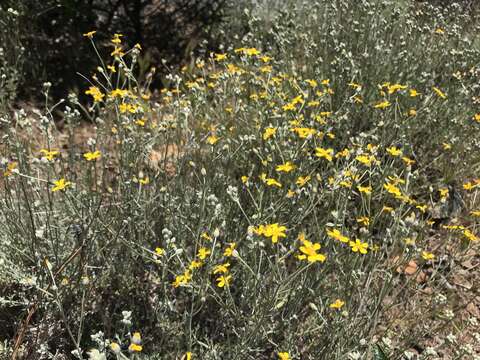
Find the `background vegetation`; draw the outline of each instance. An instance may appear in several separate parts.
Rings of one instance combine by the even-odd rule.
[[[477,359],[479,354],[478,263],[480,166],[478,133],[480,121],[478,13],[470,1],[445,5],[422,2],[377,0],[339,1],[245,2],[243,7],[223,1],[163,2],[56,2],[2,4],[0,22],[3,47],[0,56],[1,85],[0,204],[0,352],[5,358],[48,359],[90,358],[199,359]],[[34,105],[18,102],[30,96],[39,99]]]

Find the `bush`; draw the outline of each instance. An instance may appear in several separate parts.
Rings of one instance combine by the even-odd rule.
[[[5,314],[21,310],[25,315],[9,345],[9,353],[34,358],[53,354],[121,358],[119,353],[158,359],[271,359],[319,359],[400,358],[407,350],[424,347],[428,333],[447,339],[444,330],[471,326],[460,318],[458,291],[449,285],[456,269],[478,251],[479,142],[473,135],[479,126],[477,48],[471,45],[476,35],[462,32],[462,17],[449,18],[439,10],[432,18],[391,2],[371,0],[355,5],[350,1],[302,3],[274,18],[273,31],[262,31],[261,18],[246,19],[251,29],[238,47],[225,45],[223,52],[196,59],[191,66],[168,75],[166,89],[153,96],[147,82],[138,81],[134,71],[143,50],[126,44],[126,36],[111,35],[118,51],[98,62],[100,68],[83,91],[89,96],[94,125],[87,139],[77,139],[82,108],[75,96],[70,96],[62,135],[57,132],[51,108],[34,118],[17,117],[31,134],[26,136],[9,127],[3,148],[2,195],[0,207],[0,274]],[[453,343],[447,350],[459,358],[473,351]],[[449,346],[446,342],[421,354],[423,360]],[[96,47],[96,33],[92,32],[82,38]]]
[[[184,0],[172,2],[167,0],[131,1],[79,0],[13,1],[5,0],[5,7],[22,8],[19,32],[21,39],[28,51],[27,57],[28,63],[25,67],[25,75],[22,86],[25,96],[39,96],[37,90],[42,83],[51,79],[57,79],[50,93],[57,99],[61,98],[65,92],[83,86],[83,80],[77,73],[90,74],[95,68],[95,59],[88,55],[91,51],[82,40],[82,33],[98,29],[97,39],[101,43],[107,43],[111,34],[122,32],[131,46],[137,43],[148,49],[144,59],[144,68],[163,59],[169,64],[176,64],[187,57],[208,34],[212,26],[221,21],[226,0]],[[102,56],[109,54],[113,49],[101,47]]]

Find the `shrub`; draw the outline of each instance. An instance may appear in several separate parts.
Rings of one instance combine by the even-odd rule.
[[[321,359],[398,358],[430,333],[443,337],[442,328],[455,321],[460,328],[464,323],[456,317],[458,293],[444,284],[461,262],[478,249],[478,142],[474,135],[480,121],[476,103],[478,51],[456,21],[441,25],[407,8],[381,1],[365,1],[355,6],[347,0],[330,5],[323,2],[299,5],[275,20],[279,24],[270,33],[246,35],[245,43],[196,60],[180,72],[169,74],[167,87],[154,96],[146,83],[135,78],[135,67],[143,49],[126,45],[126,36],[112,35],[115,53],[100,60],[99,69],[84,88],[92,107],[84,109],[73,94],[64,113],[63,142],[54,124],[51,107],[32,121],[27,139],[13,125],[4,136],[0,241],[5,251],[0,254],[0,278],[6,290],[2,302],[9,313],[20,308],[28,319],[18,326],[12,351],[33,357],[53,353],[116,357],[141,352],[151,359],[193,358],[210,359]],[[89,139],[77,140],[81,111],[89,111],[95,124]],[[363,56],[362,43],[378,60],[375,69]],[[84,41],[96,46],[96,32],[85,33]],[[468,348],[451,346],[458,358],[468,353]],[[404,59],[434,59],[430,62],[408,62]],[[314,27],[322,15],[321,28],[314,31]],[[23,124],[29,124],[22,114],[16,114]],[[251,19],[252,29],[262,20]]]

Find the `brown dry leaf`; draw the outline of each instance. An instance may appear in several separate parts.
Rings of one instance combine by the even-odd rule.
[[[471,301],[466,307],[467,310],[470,314],[478,319],[480,319],[480,311],[477,306],[473,303]]]
[[[428,277],[426,273],[422,271],[420,271],[416,277],[416,281],[418,284],[425,283],[427,281]]]
[[[414,275],[418,268],[418,266],[415,261],[411,260],[407,265],[404,270],[404,273],[408,275]]]
[[[183,150],[174,144],[168,144],[170,145],[160,147],[159,149],[155,149],[151,151],[148,157],[148,165],[152,170],[159,171],[163,169],[167,175],[172,176],[176,175],[176,162],[183,154]]]
[[[466,268],[467,269],[471,269],[475,266],[472,262],[472,259],[469,259],[461,263],[462,267]]]
[[[460,273],[457,273],[453,275],[453,277],[452,281],[454,285],[460,286],[468,290],[472,288],[472,285],[464,275]]]

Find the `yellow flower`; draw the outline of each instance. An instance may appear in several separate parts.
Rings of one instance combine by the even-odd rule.
[[[435,34],[442,35],[445,33],[445,30],[441,28],[437,28],[435,31]]]
[[[360,223],[366,226],[368,226],[370,223],[370,219],[368,217],[362,216],[364,217],[360,217],[356,219],[358,223]]]
[[[410,97],[415,97],[420,95],[422,94],[418,93],[415,89],[410,89],[409,91]]]
[[[215,266],[213,272],[213,274],[223,273],[222,274],[228,273],[229,269],[227,268],[231,265],[228,263],[224,263],[226,264],[220,264]]]
[[[371,194],[372,190],[372,187],[370,186],[364,186],[366,187],[359,185],[358,184],[357,188],[360,193],[364,193],[368,195]]]
[[[432,87],[432,88],[437,95],[443,99],[446,99],[447,98],[446,94],[443,93],[440,89],[436,87]]]
[[[296,132],[299,137],[304,139],[312,136],[315,135],[316,131],[316,130],[312,128],[296,127],[294,128],[292,128],[291,131]]]
[[[202,260],[204,260],[210,253],[211,255],[211,251],[206,248],[202,248],[198,250],[197,256]]]
[[[145,124],[146,120],[144,119],[138,119],[135,121],[135,125],[136,123],[137,125],[142,127],[146,125]]]
[[[177,288],[178,287],[186,284],[190,281],[192,276],[190,271],[188,270],[186,270],[183,275],[180,275],[176,276],[175,281],[172,283],[173,287]]]
[[[43,155],[43,157],[49,161],[52,161],[56,155],[58,155],[60,152],[56,150],[52,150],[50,151],[45,149],[41,149],[40,151]]]
[[[463,184],[463,188],[466,190],[470,190],[474,189],[477,185],[472,184],[471,182],[466,182],[468,183]]]
[[[362,254],[367,254],[368,250],[368,243],[364,243],[362,242],[358,239],[356,239],[355,242],[351,241],[349,242],[349,246],[350,246],[352,251],[355,252],[359,252]]]
[[[119,55],[117,56],[123,57],[121,56],[126,55],[122,52],[122,48],[117,46],[113,49],[115,50],[109,54],[113,57]]]
[[[155,254],[159,256],[162,256],[165,252],[165,250],[163,248],[157,247],[155,249]]]
[[[473,242],[474,241],[478,241],[479,239],[478,237],[469,230],[467,229],[466,228],[463,232],[463,235],[469,240]]]
[[[94,34],[97,32],[95,31],[91,31],[83,34],[84,37],[89,37],[87,38],[92,39]]]
[[[260,67],[260,71],[264,73],[270,73],[272,71],[272,67],[271,65],[268,65]]]
[[[304,81],[309,84],[312,88],[316,88],[318,85],[317,81],[311,79],[308,79]]]
[[[121,352],[121,348],[119,344],[115,342],[111,342],[110,345],[110,347],[111,351],[115,353],[115,354],[119,354]]]
[[[406,166],[411,166],[416,163],[415,162],[415,161],[405,156],[403,157],[402,158],[402,159],[404,162]]]
[[[385,101],[378,103],[375,105],[374,104],[374,108],[379,109],[384,109],[392,105],[391,104],[389,101],[385,100]]]
[[[258,235],[262,235],[266,237],[271,238],[272,243],[276,243],[278,242],[278,238],[285,238],[286,236],[285,231],[288,229],[284,226],[279,226],[278,222],[273,224],[261,225],[260,225],[256,228],[254,228],[254,232]]]
[[[326,234],[327,232],[327,236],[344,243],[347,243],[351,240],[346,236],[345,236],[337,229],[332,229],[334,230],[327,229]]]
[[[276,167],[276,171],[279,172],[287,172],[287,173],[295,169],[296,166],[289,161],[287,161],[287,162],[281,165],[279,165]]]
[[[341,309],[345,304],[345,302],[340,299],[336,299],[335,302],[330,304],[329,307],[333,309]]]
[[[420,210],[423,213],[425,213],[428,207],[427,205],[416,205],[416,208]]]
[[[227,54],[220,54],[216,53],[215,55],[214,53],[214,60],[219,62],[227,59]]]
[[[246,184],[247,183],[249,179],[247,175],[246,177],[245,175],[241,177],[241,180],[243,184]]]
[[[350,156],[350,150],[346,148],[336,154],[335,156],[338,158],[344,157],[347,158]]]
[[[281,108],[285,111],[291,111],[295,110],[295,104],[291,103],[289,103],[285,105]]]
[[[236,53],[241,53],[250,56],[261,54],[260,53],[257,49],[253,48],[245,48],[243,47],[241,48],[234,49],[235,54]]]
[[[123,37],[123,34],[115,33],[113,36],[112,42],[116,43],[120,43],[121,42],[120,38]]]
[[[400,197],[402,195],[400,189],[393,184],[391,183],[387,183],[383,185],[384,189],[388,191],[387,192],[396,196],[396,197]]]
[[[123,98],[127,96],[128,96],[129,91],[125,89],[121,89],[117,88],[113,90],[112,90],[109,95],[112,98],[120,97]]]
[[[296,185],[298,185],[300,187],[304,186],[311,178],[311,176],[309,175],[304,177],[300,176],[298,177],[296,181]]]
[[[392,85],[388,85],[387,89],[389,94],[392,94],[396,92],[401,90],[405,90],[407,87],[407,86],[399,84],[394,84]]]
[[[317,252],[321,247],[321,245],[317,243],[313,243],[307,240],[303,240],[303,246],[300,246],[299,250],[303,253],[302,254],[297,256],[299,260],[305,260],[305,259],[309,262],[316,262],[318,261],[323,262],[326,260],[326,256],[322,254],[318,254]]]
[[[151,182],[150,181],[149,177],[144,177],[146,178],[142,178],[138,180],[139,184],[143,185],[147,185]]]
[[[281,188],[282,186],[283,185],[276,180],[272,178],[267,178],[266,177],[265,182],[268,186],[275,186]]]
[[[121,113],[125,113],[128,112],[133,114],[134,113],[135,113],[138,107],[137,105],[133,104],[126,103],[122,103],[119,105],[119,109]]]
[[[280,352],[278,353],[279,359],[280,360],[290,360],[289,353],[287,352]]]
[[[116,69],[114,65],[107,65],[107,67],[111,72],[112,73],[116,73]]]
[[[440,197],[443,198],[443,199],[448,197],[449,193],[449,189],[447,188],[441,188],[443,189],[439,189]]]
[[[225,287],[223,286],[228,286],[231,282],[232,277],[233,276],[229,275],[226,276],[223,275],[219,277],[215,280],[219,283],[216,285],[221,288]]]
[[[475,211],[471,211],[470,214],[473,216],[480,217],[480,210],[473,210]]]
[[[428,261],[433,260],[435,259],[435,255],[432,253],[425,251],[423,251],[421,255],[424,260]]]
[[[93,97],[94,101],[94,102],[98,102],[102,101],[105,95],[101,92],[99,88],[95,86],[92,86],[87,90],[85,92],[86,95],[90,95]]]
[[[332,148],[325,149],[320,147],[318,147],[315,149],[316,151],[315,155],[320,158],[324,158],[328,161],[330,162],[333,160],[333,156],[332,158],[334,152]]]
[[[267,140],[276,134],[277,128],[273,127],[270,127],[266,128],[263,134],[263,140]]]
[[[4,177],[8,177],[12,175],[17,168],[18,167],[18,163],[16,162],[9,162],[7,165],[5,172],[3,174]]]
[[[100,158],[101,154],[101,152],[97,150],[98,151],[92,152],[88,152],[82,155],[88,161],[96,160],[96,159]]]
[[[63,190],[67,187],[71,185],[71,182],[66,181],[63,177],[62,179],[61,179],[54,181],[54,185],[56,185],[52,188],[52,192],[59,191],[59,190]]]
[[[402,150],[398,149],[394,146],[390,147],[386,149],[389,154],[393,156],[398,156],[402,154]]]
[[[372,161],[374,158],[374,157],[367,155],[360,155],[356,157],[356,160],[363,164],[367,166],[371,166]]]
[[[260,51],[255,48],[248,48],[244,50],[244,54],[246,54],[248,56],[255,56],[260,54]]]
[[[191,270],[193,270],[201,267],[204,264],[200,261],[192,260],[189,265],[188,269]]]
[[[206,232],[204,232],[199,236],[203,239],[208,240],[206,241],[211,241],[213,240],[212,237]]]
[[[444,150],[450,150],[452,148],[451,144],[445,143],[443,143],[442,146]]]
[[[464,230],[465,228],[464,226],[460,225],[443,225],[441,226],[445,229],[452,230]]]
[[[478,114],[475,114],[473,118],[474,120],[475,121],[479,123],[480,123],[480,113],[476,113]]]
[[[235,75],[239,75],[245,72],[244,71],[244,70],[238,67],[233,64],[228,64],[227,66],[227,70],[229,74]]]
[[[140,332],[134,332],[131,337],[131,341],[132,343],[137,345],[141,344],[142,341]]]
[[[394,211],[395,210],[391,207],[387,206],[383,206],[382,211],[383,212],[387,212],[389,213]]]
[[[367,145],[367,150],[368,150],[372,153],[374,153],[378,147],[378,145],[375,145],[370,143],[368,144]]]
[[[186,352],[186,353],[182,358],[181,360],[191,360],[192,358],[192,353],[190,352]]]
[[[143,348],[142,346],[137,344],[131,343],[129,346],[128,350],[133,353],[134,352],[141,352]]]
[[[212,145],[212,146],[218,142],[219,138],[214,135],[212,135],[208,137],[206,141],[207,141],[208,144]]]
[[[284,226],[279,226],[278,222],[273,224],[268,225],[267,224],[264,232],[264,236],[272,238],[271,239],[272,243],[276,243],[278,242],[278,238],[285,238],[286,236],[285,231],[288,229]]]
[[[229,247],[227,247],[224,251],[223,255],[226,257],[231,257],[233,255],[236,245],[236,243],[230,243]]]
[[[306,241],[306,236],[304,232],[300,232],[297,238],[298,238],[298,240],[302,242]]]
[[[252,231],[258,235],[264,235],[265,229],[265,225],[260,225],[257,227],[251,227]]]

